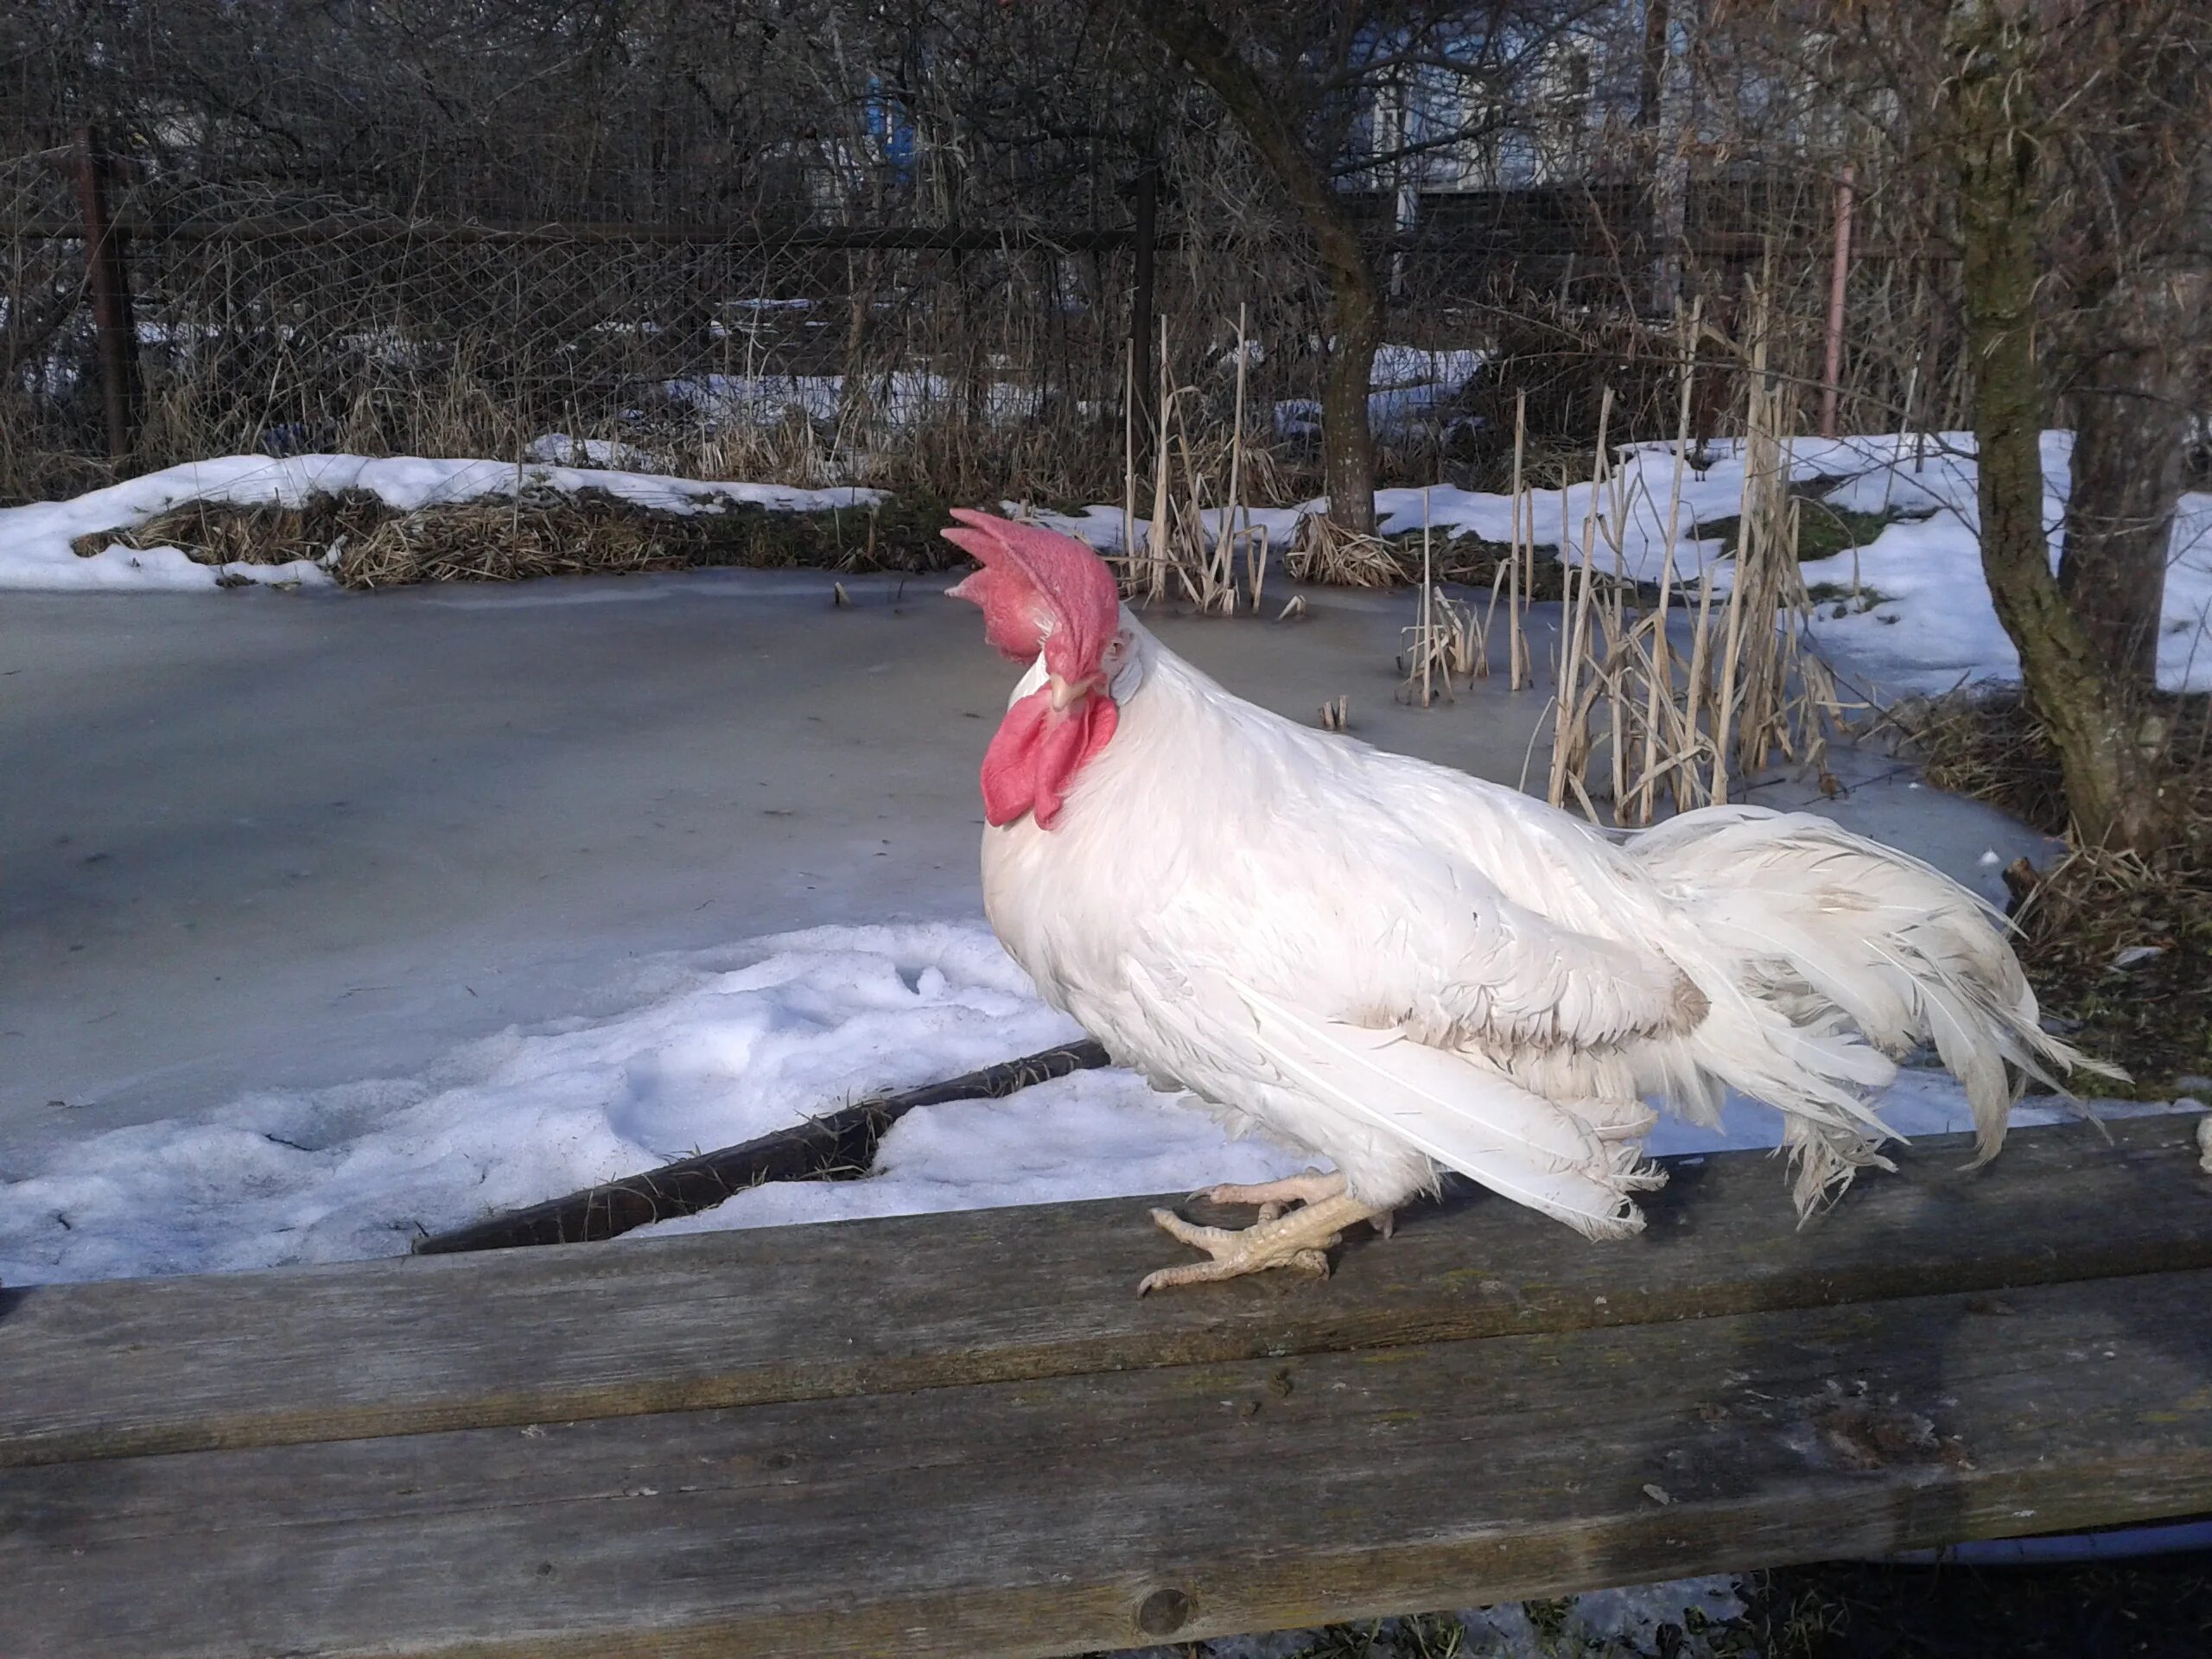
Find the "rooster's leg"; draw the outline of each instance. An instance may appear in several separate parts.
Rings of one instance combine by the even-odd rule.
[[[1183,1243],[1206,1252],[1212,1260],[1155,1271],[1140,1282],[1139,1294],[1186,1284],[1223,1280],[1274,1268],[1289,1268],[1325,1277],[1329,1270],[1326,1250],[1339,1243],[1342,1230],[1377,1213],[1341,1191],[1248,1229],[1238,1230],[1195,1225],[1166,1209],[1152,1211],[1154,1223]]]
[[[1285,1213],[1292,1204],[1313,1204],[1344,1193],[1346,1179],[1339,1173],[1325,1173],[1310,1168],[1300,1175],[1256,1185],[1223,1184],[1193,1193],[1193,1198],[1214,1204],[1258,1205],[1260,1223],[1270,1222]],[[1375,1212],[1369,1217],[1380,1236],[1389,1239],[1394,1230],[1395,1211]]]

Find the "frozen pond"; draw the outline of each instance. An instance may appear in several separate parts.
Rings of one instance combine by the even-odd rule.
[[[0,1172],[50,1145],[123,1123],[200,1112],[245,1090],[414,1072],[456,1043],[516,1023],[613,1010],[635,959],[814,924],[977,915],[976,766],[1014,674],[983,645],[972,609],[941,599],[944,580],[845,579],[853,606],[833,609],[827,575],[734,571],[502,587],[416,588],[380,594],[10,595],[0,614]],[[1411,597],[1322,590],[1294,622],[1159,620],[1168,643],[1240,692],[1300,719],[1346,695],[1357,735],[1497,779],[1518,779],[1543,699],[1487,681],[1456,703],[1422,711],[1394,703],[1391,658]],[[1940,798],[1870,760],[1851,797],[1822,808],[1990,889],[1986,849],[2008,859],[2033,841],[1985,809]],[[1805,792],[1783,786],[1757,796],[1783,804]]]

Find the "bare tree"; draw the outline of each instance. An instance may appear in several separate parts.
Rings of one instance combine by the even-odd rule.
[[[1962,414],[1977,435],[1982,566],[1993,606],[2017,651],[2029,700],[2060,757],[2069,810],[2085,842],[2148,852],[2171,846],[2177,823],[2154,692],[2157,639],[2191,394],[2202,382],[2208,251],[2212,245],[2212,4],[2197,0],[1747,0],[1715,14],[1732,46],[1825,105],[1801,120],[1804,164],[1833,168],[1855,158],[1893,237],[1948,253],[1912,302],[1931,329],[1955,311],[1965,352],[1949,361],[1929,355],[1929,373],[1957,368]],[[2053,572],[2041,435],[2069,425],[2075,432],[2062,559]],[[1833,137],[1834,116],[1842,116],[1866,149],[1855,157]],[[1928,408],[1918,369],[1908,382]]]
[[[2179,486],[2177,374],[2156,360],[2161,346],[2143,332],[2158,320],[2177,326],[2180,302],[2202,291],[2202,242],[2156,233],[2129,213],[2098,213],[2051,190],[2062,115],[2098,96],[2126,99],[2116,77],[2146,67],[2132,52],[2097,60],[2084,48],[2112,41],[2094,7],[2060,7],[2056,27],[2017,0],[1952,0],[1943,33],[1942,130],[1956,177],[1968,343],[1974,368],[1982,560],[1994,607],[2019,653],[2027,691],[2061,758],[2069,811],[2087,842],[2154,853],[2172,844],[2177,804],[2145,709],[2173,509]],[[2082,257],[2113,273],[2103,295],[2085,308],[2123,329],[2112,349],[2100,349],[2082,389],[2086,443],[2077,447],[2070,526],[2085,531],[2062,578],[2050,569],[2039,441],[2050,404],[2036,342],[2040,302],[2050,269],[2047,235],[2054,202]],[[2129,179],[2145,164],[2134,149],[2164,149],[2179,135],[2130,133],[2122,143],[2076,121],[2069,137],[2107,179]],[[2196,201],[2196,163],[2183,174],[2183,201]],[[2130,233],[2148,237],[2148,248],[2126,244]]]
[[[1543,0],[1461,0],[1461,3],[1270,3],[1205,6],[1181,0],[1116,0],[1218,99],[1301,219],[1328,284],[1330,335],[1320,399],[1325,487],[1332,520],[1361,534],[1374,530],[1375,451],[1367,403],[1375,356],[1382,338],[1386,300],[1367,238],[1340,182],[1350,172],[1382,173],[1414,156],[1462,151],[1514,118],[1509,93],[1573,22],[1608,10]],[[1395,76],[1424,79],[1430,120],[1383,144],[1359,142],[1357,127]]]

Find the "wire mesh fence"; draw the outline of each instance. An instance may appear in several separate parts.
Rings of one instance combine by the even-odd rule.
[[[115,193],[144,400],[129,456],[139,467],[218,453],[328,451],[520,456],[807,483],[861,481],[1095,498],[1116,487],[1133,321],[1139,308],[1166,320],[1171,374],[1201,374],[1223,362],[1236,302],[1263,315],[1254,397],[1294,473],[1318,392],[1320,318],[1295,244],[1270,250],[1279,283],[1241,259],[1229,282],[1205,225],[1164,224],[1154,292],[1138,300],[1132,227],[1006,232],[893,225],[774,232],[617,223],[518,226],[403,218],[325,200],[131,183]],[[1830,204],[1808,200],[1792,223],[1741,188],[1713,188],[1693,197],[1699,217],[1676,258],[1658,260],[1633,191],[1552,190],[1425,198],[1417,229],[1377,233],[1378,261],[1391,271],[1391,345],[1377,362],[1376,411],[1388,455],[1403,470],[1481,452],[1500,397],[1529,390],[1537,430],[1565,439],[1592,429],[1601,385],[1614,385],[1633,431],[1640,384],[1654,421],[1665,416],[1676,364],[1667,308],[1703,290],[1721,318],[1747,278],[1773,284],[1789,330],[1791,378],[1819,380]],[[3,487],[17,497],[102,473],[100,365],[79,212],[66,178],[77,152],[66,145],[0,165],[8,209]],[[1862,331],[1846,365],[1847,421],[1926,418],[1944,397],[1923,353],[1885,352]],[[1853,269],[1861,314],[1941,315],[1930,261],[1872,256]],[[1718,378],[1707,402],[1724,425],[1728,399]]]
[[[515,226],[401,218],[329,203],[200,188],[183,199],[142,184],[118,192],[111,211],[124,238],[144,405],[131,454],[142,464],[225,451],[410,452],[592,460],[722,475],[749,465],[794,481],[822,481],[832,470],[873,479],[926,473],[951,486],[982,483],[983,452],[1009,477],[1045,461],[1038,429],[1119,406],[1129,285],[1128,236],[991,236],[903,226],[785,233],[622,224]],[[10,243],[11,314],[33,325],[11,333],[10,442],[18,494],[37,470],[99,454],[98,347],[84,291],[85,233],[31,189],[38,217],[19,211]]]
[[[936,85],[973,73],[939,58],[899,92],[832,28],[845,9],[819,6],[806,53],[763,32],[764,66],[681,77],[662,61],[644,97],[618,95],[638,55],[538,20],[519,42],[430,33],[412,77],[378,79],[414,14],[396,3],[388,28],[293,46],[288,79],[233,41],[157,99],[75,44],[50,49],[79,84],[0,99],[0,499],[28,499],[213,453],[417,453],[549,460],[804,484],[865,482],[944,498],[1119,499],[1129,397],[1151,408],[1160,379],[1195,388],[1184,407],[1226,422],[1240,354],[1258,491],[1294,497],[1317,490],[1318,397],[1331,345],[1327,289],[1305,228],[1205,100],[1141,93],[1159,67],[1074,41],[1023,91],[998,69],[955,111]],[[1487,476],[1510,446],[1513,403],[1525,391],[1534,438],[1586,450],[1607,388],[1626,437],[1668,435],[1683,351],[1700,355],[1700,432],[1730,431],[1740,402],[1732,318],[1751,283],[1767,296],[1771,372],[1807,397],[1827,378],[1839,167],[1854,163],[1858,251],[1848,270],[1838,416],[1846,426],[1943,425],[1958,404],[1954,277],[1910,180],[1874,135],[1762,148],[1712,139],[1710,116],[1628,131],[1583,86],[1554,54],[1478,167],[1441,146],[1395,171],[1339,168],[1338,183],[1386,286],[1388,315],[1371,404],[1384,482]],[[129,319],[122,344],[99,327],[84,180],[99,173]],[[1041,12],[982,9],[975,29],[1046,29]],[[467,77],[504,50],[512,79],[486,99]],[[381,94],[315,92],[344,64]],[[1686,343],[1675,324],[1697,299],[1707,331]],[[670,13],[664,46],[703,23]],[[526,97],[545,107],[519,123],[503,113]],[[887,63],[905,36],[881,35],[871,50]],[[219,6],[202,33],[236,28]],[[461,87],[426,99],[416,81]]]

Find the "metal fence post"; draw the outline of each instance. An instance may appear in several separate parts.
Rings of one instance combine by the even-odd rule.
[[[113,168],[95,128],[80,130],[77,184],[83,220],[87,289],[93,307],[106,434],[111,458],[127,458],[135,445],[141,410],[140,384],[124,233],[112,224],[108,199]]]

